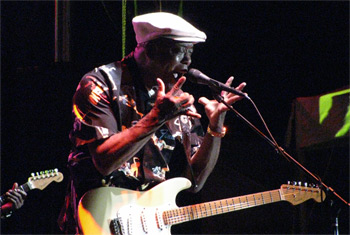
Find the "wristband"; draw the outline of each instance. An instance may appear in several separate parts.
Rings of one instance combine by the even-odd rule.
[[[226,127],[223,127],[223,131],[221,132],[216,132],[211,130],[208,124],[207,133],[209,134],[213,137],[217,137],[221,138],[225,136],[226,132]]]

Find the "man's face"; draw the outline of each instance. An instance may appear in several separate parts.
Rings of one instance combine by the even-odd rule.
[[[183,42],[178,42],[172,41],[174,42],[163,44],[159,44],[156,51],[157,54],[154,57],[154,64],[157,70],[156,73],[159,74],[160,78],[165,79],[176,79],[178,78],[187,72],[191,63],[191,56],[193,52],[193,43]]]

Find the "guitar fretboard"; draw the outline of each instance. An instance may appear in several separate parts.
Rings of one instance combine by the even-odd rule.
[[[277,202],[282,200],[280,190],[275,190],[259,193],[236,197],[220,200],[192,205],[165,211],[163,213],[163,220],[166,225],[172,225],[182,223],[188,221],[199,219],[207,217],[221,214],[235,211],[243,209],[262,205]]]
[[[23,184],[20,186],[19,186],[23,191],[27,192],[31,190],[29,183],[28,181],[27,183]]]

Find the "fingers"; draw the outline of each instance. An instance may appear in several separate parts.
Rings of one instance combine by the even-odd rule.
[[[192,110],[186,110],[184,114],[191,117],[195,118],[199,118],[197,119],[201,118],[201,115],[199,113],[191,111]]]
[[[198,101],[199,103],[205,106],[210,102],[206,97],[200,97]]]
[[[7,198],[13,205],[13,209],[18,209],[23,206],[24,202],[25,199],[27,195],[24,191],[17,188],[9,190],[6,194]]]
[[[10,198],[15,198],[17,197],[21,198],[25,198],[27,195],[28,194],[24,191],[19,189],[10,189],[7,193],[6,191],[6,196],[8,196]]]
[[[18,187],[18,183],[16,181],[13,185],[12,189],[7,192],[6,194],[11,197],[14,197],[12,196],[23,198],[21,197],[25,198],[27,195],[27,193],[23,190]]]
[[[238,90],[243,90],[244,86],[245,88],[247,84],[244,82],[243,82],[238,86],[235,88]]]
[[[189,107],[193,104],[195,100],[193,96],[186,92],[187,93],[182,93],[180,96],[176,97],[175,95],[174,100],[174,101],[177,107],[185,108]]]
[[[181,97],[176,97],[178,100],[178,102],[176,106],[177,108],[174,114],[179,115],[185,115],[190,116],[196,118],[201,118],[201,115],[197,113],[195,109],[192,109],[193,106],[192,106],[195,100],[193,96],[187,93],[184,93],[179,96]]]
[[[158,88],[158,96],[161,95],[159,96],[164,96],[165,94],[165,86],[163,81],[161,80],[163,79],[157,78]]]
[[[231,87],[234,77],[232,76],[230,77],[229,77],[225,84],[226,86],[230,86]],[[242,83],[234,89],[242,91],[243,89],[246,85],[245,81],[244,83],[243,81]],[[230,93],[226,91],[222,91],[221,94],[223,96],[231,94],[232,93]]]
[[[225,84],[225,85],[230,86],[231,86],[232,82],[234,78],[232,75],[231,77],[229,77]]]
[[[174,97],[174,101],[175,105],[178,109],[179,110],[175,111],[176,115],[186,115],[195,118],[201,118],[201,115],[195,111],[191,110],[190,108],[194,103],[195,100],[193,96],[186,92],[182,93],[178,96],[176,96],[179,92],[186,80],[186,76],[181,76],[176,83],[172,88],[169,93]]]
[[[225,84],[225,85],[230,86],[231,86],[234,79],[234,77],[232,76],[230,77],[229,77]],[[243,89],[246,85],[245,81],[244,83],[243,81],[239,86],[234,89],[239,89],[239,90]]]
[[[231,87],[232,82],[234,78],[232,75],[231,77],[229,77],[225,84],[227,86]],[[228,94],[229,93],[225,91],[221,91],[221,96],[224,96]]]
[[[16,181],[13,185],[12,189],[14,190],[14,189],[18,188],[18,183]]]
[[[226,101],[232,97],[238,96],[236,97],[243,97],[230,92],[222,92],[221,94],[224,98],[225,96],[225,101]],[[236,90],[243,91],[243,90],[246,86],[246,83],[244,82],[243,81],[240,85],[235,88]],[[246,94],[247,96],[247,93],[243,93]]]
[[[178,80],[174,85],[169,92],[169,94],[173,96],[178,94],[178,92],[182,87],[186,80],[186,77],[183,76],[178,79]],[[161,78],[157,78],[158,88],[158,93],[159,93],[164,96],[165,94],[165,85]]]
[[[182,78],[181,76],[172,88],[171,87],[170,94],[172,95],[176,95],[178,92],[182,87],[186,80],[186,77],[182,76]]]
[[[166,120],[179,115],[186,115],[195,118],[201,118],[201,115],[196,112],[195,110],[191,110],[190,107],[194,104],[195,100],[193,96],[186,92],[182,93],[181,89],[186,80],[186,77],[182,76],[177,81],[174,85],[170,90],[170,91],[165,94],[165,86],[163,81],[159,78],[157,79],[158,87],[159,87],[158,92],[157,98],[156,105],[160,111],[160,116]]]

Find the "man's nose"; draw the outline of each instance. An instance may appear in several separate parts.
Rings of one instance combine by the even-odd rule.
[[[181,62],[189,66],[191,63],[191,54],[187,52],[184,54],[183,60]]]

